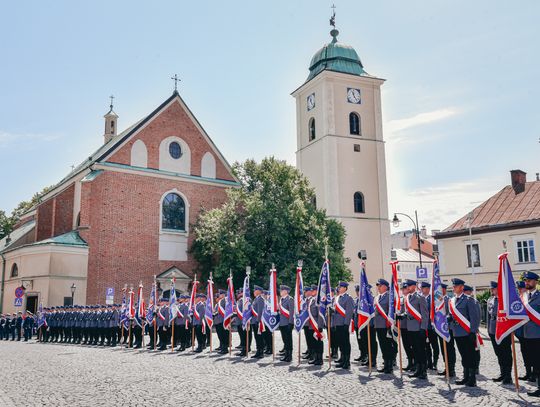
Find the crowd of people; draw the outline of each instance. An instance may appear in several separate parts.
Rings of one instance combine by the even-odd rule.
[[[447,296],[445,284],[441,284],[450,337],[448,342],[435,332],[432,308],[432,292],[430,283],[404,280],[399,287],[400,295],[394,322],[390,317],[392,307],[389,282],[382,278],[377,281],[373,315],[364,320],[358,311],[362,300],[356,285],[356,299],[348,295],[348,282],[340,282],[332,292],[332,297],[326,313],[321,309],[319,301],[320,285],[303,286],[302,301],[296,305],[289,286],[280,285],[277,301],[278,323],[274,326],[265,326],[264,313],[270,302],[271,293],[257,285],[253,286],[253,297],[244,302],[245,289],[236,290],[232,313],[227,311],[227,290],[217,290],[210,314],[206,294],[179,295],[177,299],[161,298],[150,307],[137,310],[134,305],[127,304],[72,306],[44,308],[37,315],[20,313],[0,316],[0,337],[6,340],[29,340],[34,333],[40,342],[68,343],[92,346],[124,346],[139,349],[145,346],[150,350],[183,352],[190,348],[199,354],[211,345],[213,329],[217,334],[218,341],[212,350],[224,354],[232,351],[232,331],[237,332],[239,340],[235,355],[239,357],[263,358],[274,353],[272,335],[274,331],[280,331],[284,347],[279,352],[281,362],[293,361],[293,331],[303,332],[307,348],[301,358],[315,366],[324,364],[324,338],[329,336],[328,359],[335,361],[336,368],[349,369],[351,365],[351,336],[353,332],[361,355],[354,361],[370,368],[376,368],[379,351],[382,356],[382,365],[377,371],[384,374],[392,374],[396,368],[401,346],[407,363],[399,364],[411,377],[426,380],[428,370],[441,375],[456,376],[456,346],[461,358],[464,375],[456,384],[475,387],[479,367],[482,339],[479,332],[481,317],[480,305],[472,294],[472,288],[461,279],[453,278],[453,298]],[[520,379],[538,384],[538,389],[528,394],[535,397],[540,397],[540,321],[532,319],[516,331],[526,372]],[[499,344],[495,337],[498,303],[497,282],[491,282],[487,327],[500,368],[500,375],[492,379],[507,385],[512,383],[512,355],[509,335]],[[521,298],[535,312],[540,312],[540,294],[536,289],[539,276],[529,271],[517,285]],[[300,304],[303,304],[306,318],[300,326],[296,325]],[[250,307],[249,317],[250,321],[246,324],[245,304]],[[255,353],[251,352],[253,338],[255,343]],[[398,332],[393,329],[397,324]]]

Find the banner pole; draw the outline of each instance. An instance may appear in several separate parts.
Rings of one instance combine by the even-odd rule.
[[[209,328],[210,332],[209,333],[210,337],[209,340],[210,338],[209,344],[210,342],[210,353],[212,352],[213,342],[213,335],[212,330],[213,329]]]
[[[446,340],[443,339],[443,346],[445,362],[445,372],[446,378],[448,385],[450,384],[449,369],[448,361],[447,344]]]
[[[229,325],[229,356],[232,356],[232,320]]]
[[[517,369],[517,365],[515,347],[515,339],[514,332],[512,332],[511,335],[512,350],[513,362],[514,373],[515,383],[516,392],[519,396],[519,381]]]
[[[249,335],[250,323],[248,322],[246,326],[246,358],[249,357]]]
[[[298,333],[298,365],[302,364],[301,363],[301,331],[296,333]]]
[[[157,346],[157,326],[156,321],[157,315],[154,314],[153,324],[154,326],[154,351],[156,350]]]
[[[192,340],[192,351],[194,351],[195,339],[195,335],[193,321],[192,323],[191,330],[192,336],[191,334]]]
[[[124,340],[124,324],[125,323],[121,322],[121,347],[125,349],[124,342],[123,344]]]
[[[146,323],[143,319],[142,332],[142,346],[145,347],[145,331]]]
[[[370,321],[369,319],[367,326],[368,344],[368,359],[369,367],[368,371],[370,376],[372,372],[372,361],[371,344],[370,325]]]
[[[331,367],[331,363],[332,359],[331,354],[331,338],[330,319],[330,314],[328,308],[327,311],[327,323],[328,343],[328,354],[329,370]]]
[[[402,357],[402,351],[401,332],[401,323],[398,319],[397,327],[398,325],[398,342],[399,360],[400,374],[402,379],[403,374]]]
[[[272,350],[273,358],[273,362],[275,362],[275,338],[274,331],[272,331]]]
[[[133,347],[132,346],[132,334],[131,336],[132,330],[132,320],[130,320],[129,331],[129,338],[128,343],[129,341],[129,348]]]
[[[173,319],[172,323],[171,340],[171,352],[174,352],[174,348],[175,344],[174,339],[175,323]]]

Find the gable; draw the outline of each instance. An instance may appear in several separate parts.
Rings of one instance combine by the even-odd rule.
[[[228,163],[178,94],[177,93],[143,120],[121,139],[117,140],[117,144],[102,156],[98,161],[127,165],[131,165],[132,151],[134,147],[140,148],[140,143],[144,143],[147,153],[147,168],[180,173],[195,176],[204,176],[202,168],[203,158],[211,154],[216,162],[215,178],[231,181],[236,181]],[[180,146],[181,156],[177,159],[171,158],[169,154],[169,146],[173,141]],[[175,163],[178,163],[176,171],[174,167]],[[135,144],[139,142],[139,147]]]

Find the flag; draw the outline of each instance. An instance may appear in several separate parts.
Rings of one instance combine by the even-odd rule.
[[[235,296],[232,276],[231,274],[227,280],[227,293],[225,307],[225,311],[224,320],[223,324],[225,329],[230,330],[231,328],[231,324],[234,313],[235,305]]]
[[[133,319],[135,315],[135,304],[134,293],[133,289],[130,289],[129,293],[128,312],[128,317],[129,319]]]
[[[190,300],[188,306],[188,316],[192,318],[192,317],[194,313],[195,302],[195,298],[198,287],[198,281],[194,279],[190,298]],[[188,325],[188,318],[186,318],[186,328]]]
[[[529,317],[525,308],[518,294],[508,259],[508,253],[504,253],[499,256],[499,261],[500,265],[498,279],[498,308],[495,337],[497,344],[500,344],[504,338],[525,324],[529,321]]]
[[[46,328],[48,327],[47,321],[46,320],[46,316],[44,312],[43,311],[43,307],[41,302],[40,302],[38,310],[38,316],[37,327],[38,329],[43,326]]]
[[[370,290],[365,269],[365,264],[366,263],[362,262],[360,277],[359,292],[359,296],[357,312],[358,316],[358,332],[365,328],[374,314],[374,300]]]
[[[398,261],[391,262],[392,273],[390,285],[389,296],[389,305],[388,318],[391,324],[391,331],[393,339],[397,341],[397,322],[395,317],[397,312],[400,310],[401,306],[399,288],[397,276],[397,269]]]
[[[214,298],[214,289],[213,285],[214,285],[213,281],[209,278],[207,285],[207,296],[205,308],[205,320],[209,328],[212,329],[213,325]]]
[[[321,271],[318,284],[317,295],[317,304],[319,307],[319,311],[326,321],[326,310],[328,306],[332,303],[331,292],[330,276],[329,263],[328,258],[324,263]]]
[[[152,287],[150,295],[149,304],[146,313],[146,320],[148,324],[153,324],[155,315],[156,301],[156,285],[155,281],[152,285]]]
[[[126,288],[125,286],[122,290],[122,300],[120,312],[120,324],[124,326],[126,329],[129,325],[129,319],[127,303],[126,294]]]
[[[451,339],[447,319],[444,297],[441,283],[439,265],[438,260],[434,261],[431,286],[430,290],[431,300],[430,318],[435,332],[448,343]]]
[[[277,270],[273,267],[270,271],[269,296],[268,300],[265,301],[265,307],[263,311],[262,317],[262,321],[266,326],[272,333],[279,325],[279,320],[280,316],[278,310],[277,278]]]
[[[169,299],[169,326],[173,324],[174,323],[174,319],[178,316],[178,309],[176,293],[175,284],[175,278],[171,278],[171,285]]]
[[[142,294],[143,285],[141,284],[140,283],[138,290],[137,306],[135,312],[134,319],[137,324],[141,327],[143,326],[143,319],[145,315],[145,309],[144,311],[145,306],[144,301]]]
[[[244,330],[249,323],[252,317],[252,310],[250,294],[249,281],[249,274],[247,274],[244,280],[243,289],[243,313],[242,324]]]
[[[295,298],[294,321],[295,329],[299,333],[303,328],[309,316],[307,309],[307,304],[304,297],[303,292],[303,288],[302,267],[297,267],[296,272]]]

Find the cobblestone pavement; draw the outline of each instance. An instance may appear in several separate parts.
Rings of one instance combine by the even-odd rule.
[[[191,406],[268,405],[315,405],[319,406],[342,405],[414,406],[425,405],[494,406],[533,405],[539,401],[528,397],[524,392],[532,387],[527,382],[521,387],[522,396],[517,396],[513,386],[501,386],[489,380],[497,373],[497,365],[491,345],[487,340],[483,349],[478,388],[470,389],[452,384],[450,389],[443,380],[431,371],[428,382],[407,378],[399,379],[399,370],[394,376],[375,373],[369,376],[366,368],[355,365],[350,371],[332,368],[311,366],[304,362],[299,367],[296,360],[291,364],[272,362],[272,355],[260,360],[209,354],[207,349],[201,354],[146,351],[58,344],[23,343],[0,341],[0,406],[160,406],[187,405]],[[276,332],[276,350],[280,350],[281,342]],[[353,358],[359,353],[353,343]],[[239,341],[234,333],[234,345]]]

